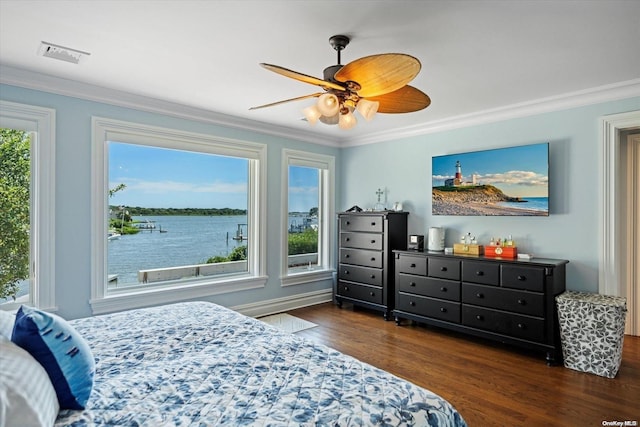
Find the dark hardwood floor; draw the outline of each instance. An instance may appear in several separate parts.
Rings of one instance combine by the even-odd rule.
[[[288,313],[315,323],[319,326],[296,334],[336,349],[437,393],[452,403],[471,427],[500,426],[559,426],[602,427],[605,421],[637,422],[629,425],[640,425],[640,337],[625,336],[622,365],[616,378],[610,379],[557,366],[547,366],[543,354],[532,353],[428,326],[404,324],[398,327],[393,321],[385,321],[380,313],[352,307],[346,303],[341,309],[330,303],[294,310]]]

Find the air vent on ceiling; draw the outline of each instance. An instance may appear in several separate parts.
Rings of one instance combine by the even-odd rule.
[[[54,44],[48,42],[42,41],[39,52],[41,55],[47,57],[77,64],[86,57],[90,55],[90,53]]]

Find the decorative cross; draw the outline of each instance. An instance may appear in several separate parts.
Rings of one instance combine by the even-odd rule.
[[[376,192],[375,194],[378,196],[378,202],[379,204],[381,200],[380,199],[381,195],[385,194],[384,193],[384,191],[383,191],[379,188]]]

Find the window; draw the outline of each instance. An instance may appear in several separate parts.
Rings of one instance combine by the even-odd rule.
[[[333,239],[333,220],[334,178],[335,162],[334,157],[292,150],[283,150],[283,203],[282,216],[283,220],[282,271],[282,285],[293,285],[332,277],[332,267],[331,250]]]
[[[24,278],[18,282],[19,290],[16,298],[0,299],[1,309],[14,309],[21,304],[27,304],[49,310],[55,310],[55,234],[55,207],[54,203],[55,181],[55,111],[50,109],[0,101],[0,126],[3,130],[3,148],[9,148],[9,140],[13,139],[11,151],[13,155],[21,156],[26,162],[20,173],[27,173],[25,185],[14,186],[10,191],[6,180],[2,185],[2,192],[11,191],[16,197],[10,216],[2,220],[15,221],[17,215],[22,217],[11,225],[17,232],[11,235],[12,239],[3,239],[4,244],[14,239],[14,248],[18,248],[19,255],[12,262],[3,256],[0,262],[3,277]],[[2,166],[2,174],[11,170],[15,172],[17,164],[13,161]],[[2,205],[2,215],[9,213],[9,206]],[[2,203],[10,203],[10,198],[4,193]],[[13,274],[4,274],[9,270],[13,270]],[[3,233],[9,232],[3,225]],[[11,154],[3,153],[4,159]],[[20,228],[27,233],[22,234]],[[16,152],[16,148],[23,153]]]
[[[171,301],[265,286],[263,232],[258,220],[263,210],[262,193],[265,149],[263,145],[98,118],[94,118],[93,167],[94,250],[98,255],[93,269],[96,283],[92,291],[92,305],[94,313]]]

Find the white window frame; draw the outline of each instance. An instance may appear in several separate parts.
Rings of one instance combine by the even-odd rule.
[[[31,240],[30,244],[31,272],[32,283],[30,293],[29,304],[47,311],[56,311],[55,296],[55,131],[56,111],[52,109],[4,101],[0,101],[0,127],[26,131],[31,133],[31,180],[32,184],[31,213]],[[15,309],[20,304],[10,302],[2,305],[3,309]]]
[[[266,228],[259,220],[266,217],[265,191],[266,181],[266,145],[225,138],[98,117],[92,117],[92,291],[90,303],[93,313],[97,314],[208,296],[264,287],[266,283]],[[156,147],[181,149],[198,152],[239,157],[249,159],[248,242],[248,273],[231,276],[219,277],[212,276],[145,288],[137,288],[128,292],[109,292],[107,284],[108,173],[108,141],[139,144]]]
[[[282,190],[281,215],[282,219],[281,248],[281,286],[297,285],[322,280],[333,279],[334,252],[330,249],[335,245],[335,223],[333,219],[335,194],[335,158],[331,156],[289,149],[282,149]],[[320,169],[319,190],[318,224],[319,224],[318,246],[319,267],[309,271],[290,271],[288,265],[288,233],[289,229],[288,218],[289,208],[288,204],[289,186],[289,166],[300,166]]]

